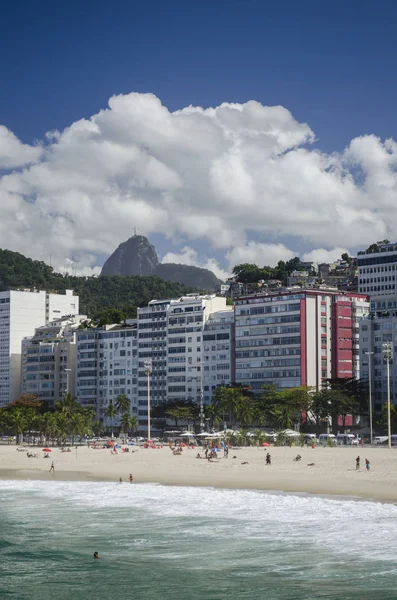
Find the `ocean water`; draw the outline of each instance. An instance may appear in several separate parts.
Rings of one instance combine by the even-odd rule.
[[[313,599],[397,599],[397,507],[391,504],[239,490],[100,483],[2,481],[0,485],[0,600],[106,600],[110,599],[159,600],[177,599],[240,600],[248,599],[285,600]],[[93,551],[98,551],[103,560],[93,560]]]

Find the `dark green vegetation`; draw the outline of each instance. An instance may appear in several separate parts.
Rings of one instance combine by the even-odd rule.
[[[180,264],[168,263],[158,264],[156,268],[154,269],[153,274],[169,281],[179,282],[187,286],[203,290],[211,291],[215,286],[221,282],[212,271],[209,271],[208,269]]]
[[[8,435],[15,435],[17,444],[21,440],[22,436],[28,434],[36,438],[44,437],[53,444],[65,445],[66,440],[69,439],[73,445],[76,438],[82,438],[87,435],[101,435],[106,429],[103,423],[95,420],[96,413],[92,407],[82,407],[70,394],[66,394],[64,399],[56,402],[54,406],[49,406],[44,402],[39,401],[33,396],[24,396],[0,410],[0,433]],[[109,405],[106,416],[111,418],[111,429],[113,433],[113,419],[119,416],[121,427],[116,428],[127,434],[135,431],[137,424],[137,418],[129,415],[130,405],[130,399],[124,395],[119,395],[116,399],[114,405]]]
[[[121,309],[126,317],[133,317],[137,307],[145,306],[150,300],[177,297],[193,291],[182,284],[176,282],[166,281],[156,276],[129,276],[80,277],[58,274],[49,266],[43,262],[30,259],[18,253],[7,250],[0,250],[0,291],[11,289],[32,289],[45,290],[53,292],[64,293],[66,289],[73,289],[80,297],[80,313],[94,316],[103,311],[110,308]]]
[[[332,429],[336,434],[339,418],[343,427],[347,415],[359,416],[367,414],[368,406],[368,386],[352,378],[350,379],[332,379],[327,382],[327,387],[317,393],[307,387],[302,387],[280,390],[271,385],[265,386],[260,394],[254,394],[249,387],[235,385],[218,387],[214,393],[212,405],[205,407],[205,417],[213,428],[222,428],[225,421],[229,427],[268,426],[276,430],[293,429],[296,424],[323,427],[326,420],[331,419]],[[199,407],[194,404],[176,402],[154,407],[151,414],[158,424],[165,427],[166,419],[172,419],[176,428],[180,422],[197,424],[199,420]]]
[[[299,257],[296,257],[286,262],[282,260],[278,262],[276,267],[272,267],[268,266],[260,267],[254,264],[247,263],[236,265],[233,269],[233,275],[237,276],[237,280],[242,283],[256,283],[261,280],[279,280],[286,286],[288,275],[297,270],[307,270],[307,266],[301,263]]]

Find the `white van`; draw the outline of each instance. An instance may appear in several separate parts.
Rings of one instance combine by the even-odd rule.
[[[321,444],[323,445],[327,444],[329,440],[335,441],[336,436],[333,434],[320,434],[319,438],[319,442],[320,446]]]
[[[352,434],[337,434],[336,439],[336,443],[340,445],[358,445],[359,439],[357,438]]]

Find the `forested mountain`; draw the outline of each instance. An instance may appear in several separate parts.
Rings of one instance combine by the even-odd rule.
[[[199,267],[173,263],[162,263],[158,265],[152,273],[168,281],[172,281],[181,283],[185,285],[203,290],[210,291],[218,284],[221,282],[211,270]]]
[[[146,305],[150,300],[182,296],[194,290],[179,283],[164,280],[156,276],[129,276],[78,277],[57,273],[49,266],[43,262],[30,259],[19,253],[0,249],[0,291],[20,288],[45,290],[62,293],[67,289],[73,289],[80,297],[80,313],[92,316],[110,307],[122,309],[128,317],[133,315],[133,307],[140,307]]]
[[[119,245],[119,246],[106,261],[102,269],[101,275],[111,276],[116,275],[128,276],[143,275],[147,276],[152,275],[160,277],[166,280],[180,283],[200,290],[209,292],[218,284],[221,282],[212,271],[204,268],[182,264],[166,263],[160,263],[155,248],[145,236],[135,235]]]

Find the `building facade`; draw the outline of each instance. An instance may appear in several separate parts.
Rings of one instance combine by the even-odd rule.
[[[150,397],[152,406],[167,402],[184,401],[200,403],[204,386],[202,366],[203,362],[203,337],[206,324],[213,314],[223,311],[233,314],[233,308],[226,307],[226,298],[210,295],[202,296],[190,295],[181,298],[150,302],[148,307],[138,308],[138,413],[140,425],[147,426],[148,377],[145,371],[145,361],[150,361],[152,369],[150,377]],[[229,367],[222,370],[229,372],[231,361],[224,360]],[[207,393],[207,398],[212,395]]]
[[[52,403],[64,397],[67,392],[75,397],[76,333],[79,325],[88,318],[81,315],[63,317],[36,329],[34,336],[25,338],[22,342],[21,393],[34,395],[39,399]]]
[[[336,377],[358,377],[360,368],[359,351],[359,320],[369,312],[369,302],[365,295],[323,290],[286,290],[281,293],[243,297],[235,301],[235,368],[236,382],[250,385],[253,390],[260,390],[264,385],[273,384],[281,389],[307,385],[320,390],[326,379]]]
[[[212,400],[212,396],[218,386],[231,384],[235,381],[234,366],[234,309],[228,306],[228,309],[215,312],[210,314],[204,326],[202,350],[203,380],[203,398],[204,404],[210,404]]]
[[[0,292],[0,408],[19,397],[21,390],[21,345],[24,338],[33,335],[36,329],[62,316],[79,314],[79,297],[75,295],[72,290],[66,290],[65,294],[54,294],[43,291],[13,291]]]
[[[372,297],[388,296],[397,295],[396,274],[397,276],[397,244],[381,244],[377,246],[378,252],[365,252],[359,253],[357,257],[358,277],[358,288],[360,293],[364,293]]]
[[[80,330],[77,335],[76,372],[76,390],[77,400],[84,406],[90,406],[96,410],[97,418],[107,423],[105,416],[106,407],[115,402],[117,396],[125,394],[131,400],[130,411],[131,415],[136,416],[138,411],[137,394],[137,325],[135,320],[130,320],[124,325],[108,325],[101,328]]]

